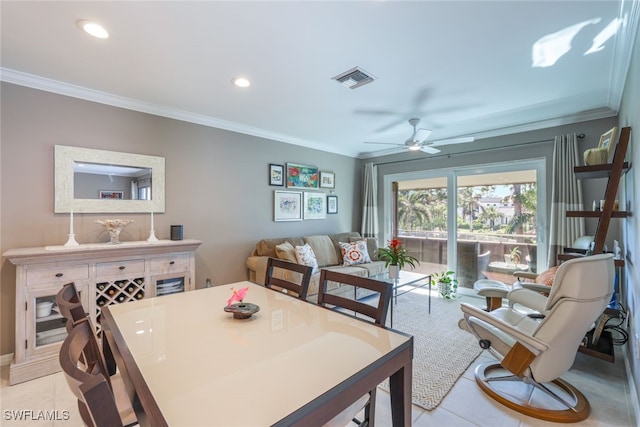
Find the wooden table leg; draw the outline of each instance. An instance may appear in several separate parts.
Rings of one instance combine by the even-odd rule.
[[[392,413],[392,423],[393,427],[403,427],[411,425],[411,411],[412,389],[412,359],[405,366],[391,376],[389,380],[390,388],[391,405]]]

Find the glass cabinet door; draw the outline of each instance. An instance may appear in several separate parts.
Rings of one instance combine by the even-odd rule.
[[[152,277],[152,280],[154,292],[154,296],[161,296],[183,292],[188,289],[189,279],[189,273],[178,273]]]
[[[53,352],[58,352],[59,344],[67,337],[66,326],[66,320],[60,313],[59,307],[56,302],[56,295],[61,287],[54,287],[27,293],[26,320],[26,327],[27,331],[26,346],[28,356],[32,355]],[[80,293],[82,303],[86,310],[87,305],[86,284],[78,286],[76,283],[77,288]]]
[[[66,321],[60,313],[59,309],[55,301],[55,294],[49,295],[36,296],[33,300],[35,329],[34,344],[36,348],[63,341],[67,335],[65,325]]]

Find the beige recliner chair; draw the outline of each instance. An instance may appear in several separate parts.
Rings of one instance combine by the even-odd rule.
[[[546,316],[542,319],[534,319],[510,307],[501,308],[488,312],[465,303],[460,305],[465,317],[458,322],[460,327],[477,336],[481,347],[488,350],[498,359],[498,363],[490,362],[478,366],[475,372],[476,381],[484,392],[497,401],[517,411],[536,418],[557,422],[577,422],[587,418],[590,411],[589,403],[583,394],[574,387],[559,377],[571,368],[578,349],[586,335],[609,302],[613,291],[614,273],[613,254],[603,254],[569,260],[559,266],[545,306],[540,308]],[[539,293],[530,290],[520,289],[520,299],[528,292],[535,300],[540,297]],[[523,388],[515,392],[514,386]],[[554,397],[548,400],[544,395]]]

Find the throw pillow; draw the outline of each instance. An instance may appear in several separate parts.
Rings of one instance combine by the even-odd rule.
[[[279,259],[288,261],[293,263],[297,263],[295,247],[289,242],[285,242],[281,244],[275,246],[276,257]]]
[[[551,286],[553,285],[553,281],[556,273],[559,266],[554,266],[538,275],[535,280],[535,283],[544,284]]]
[[[348,242],[352,243],[356,242],[360,240],[365,240],[367,243],[367,250],[370,257],[372,261],[374,260],[378,260],[378,255],[377,257],[378,249],[377,239],[371,237],[363,238],[362,237],[358,238],[350,237]]]
[[[343,265],[346,266],[368,263],[372,262],[367,250],[367,242],[364,240],[359,240],[353,243],[347,243],[339,242],[339,243],[343,257]]]
[[[304,265],[312,267],[312,274],[318,273],[318,263],[315,255],[311,247],[308,243],[302,246],[295,246],[295,254],[297,262]]]
[[[339,264],[337,252],[331,240],[328,235],[318,235],[316,236],[308,236],[304,237],[304,243],[308,243],[312,247],[317,259],[319,267],[331,266]]]

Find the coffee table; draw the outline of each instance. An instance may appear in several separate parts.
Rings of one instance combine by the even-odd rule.
[[[390,307],[390,327],[393,327],[393,316],[394,302],[396,302],[397,297],[414,290],[430,286],[431,276],[426,274],[400,270],[398,278],[390,278],[388,271],[377,275],[369,276],[369,278],[391,284],[393,285],[393,292]],[[430,314],[431,304],[431,289],[429,289],[428,298],[428,311]],[[423,281],[425,283],[417,283]]]

